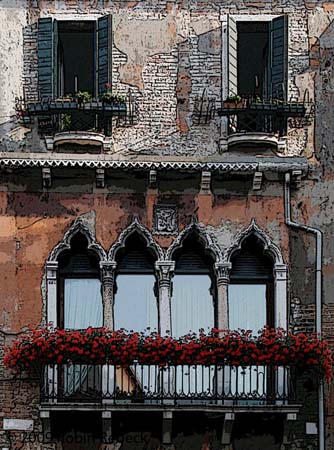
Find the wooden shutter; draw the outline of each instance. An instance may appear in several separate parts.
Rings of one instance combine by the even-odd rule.
[[[112,43],[112,15],[108,15],[102,17],[98,19],[97,38],[97,75],[98,95],[106,90],[105,83],[111,83],[111,65]]]
[[[41,18],[38,22],[38,78],[40,99],[53,97],[55,93],[55,88],[54,69],[57,64],[53,64],[57,57],[57,49],[55,45],[54,26],[56,26],[56,21],[53,21],[52,18]]]
[[[237,24],[235,20],[228,14],[227,27],[227,53],[228,75],[228,95],[236,95],[238,92],[238,81],[237,72],[238,68],[237,59],[238,55],[237,46]]]
[[[288,59],[288,17],[286,16],[281,16],[272,20],[271,27],[271,87],[270,91],[272,98],[277,98],[285,101],[287,97],[287,81]]]

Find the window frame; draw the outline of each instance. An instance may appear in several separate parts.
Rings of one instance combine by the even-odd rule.
[[[230,92],[229,71],[229,44],[228,40],[229,26],[229,18],[236,22],[236,27],[239,22],[268,22],[272,23],[274,19],[278,19],[280,17],[287,17],[288,21],[288,14],[227,14],[222,17],[222,59],[222,85],[221,90],[222,100],[227,98],[230,95],[235,95],[239,92]],[[286,50],[287,58],[285,62],[285,72],[286,76],[285,89],[286,90],[285,97],[289,99],[289,85],[288,81],[289,59],[288,53],[290,37],[289,28],[287,25],[286,46]],[[271,42],[271,30],[269,30],[269,39]]]

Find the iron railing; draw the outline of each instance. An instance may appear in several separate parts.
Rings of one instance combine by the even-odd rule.
[[[43,134],[51,134],[56,132],[69,131],[92,131],[101,132],[107,135],[111,135],[112,124],[116,124],[133,125],[135,120],[136,112],[136,106],[134,98],[130,92],[124,99],[124,103],[112,104],[95,99],[89,101],[79,102],[73,99],[63,98],[52,99],[48,98],[38,101],[27,101],[23,98],[16,98],[16,113],[20,122],[28,125],[37,122],[39,132]]]
[[[307,102],[286,101],[282,101],[275,99],[260,99],[249,96],[243,96],[239,102],[230,102],[226,101],[222,103],[222,107],[217,110],[219,116],[223,116],[227,117],[228,128],[228,134],[241,133],[248,133],[253,132],[275,134],[279,136],[285,136],[287,129],[287,118],[304,118],[307,111],[308,106]]]
[[[165,366],[153,365],[142,365],[136,363],[130,366],[98,365],[68,365],[48,366],[44,368],[41,386],[41,398],[43,402],[94,402],[109,401],[115,404],[129,403],[133,404],[140,403],[154,404],[167,402],[175,404],[182,404],[203,402],[213,404],[229,401],[235,404],[259,405],[281,403],[286,404],[295,401],[295,380],[293,369],[286,367],[258,366],[236,367],[217,365],[208,366],[198,365]]]

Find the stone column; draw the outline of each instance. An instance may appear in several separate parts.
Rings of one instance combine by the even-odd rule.
[[[103,326],[109,329],[114,329],[114,287],[116,263],[115,261],[101,261],[100,264],[101,271],[102,289],[103,315]]]
[[[279,327],[287,330],[287,276],[287,266],[284,264],[275,264],[274,268],[275,286],[274,302],[275,306],[275,327]]]
[[[217,315],[218,321],[217,325],[219,329],[227,330],[229,328],[228,309],[228,295],[229,275],[231,267],[231,263],[227,262],[219,262],[215,264],[215,268],[217,283]]]
[[[158,275],[158,292],[159,290],[158,299],[159,317],[160,321],[159,328],[161,335],[171,334],[171,281],[173,272],[175,268],[175,261],[156,261],[156,268]]]
[[[47,261],[46,266],[46,281],[47,305],[46,312],[47,316],[46,321],[48,323],[52,323],[55,328],[58,325],[57,320],[57,285],[58,265],[58,261]]]
[[[274,303],[275,310],[274,313],[274,326],[277,328],[282,328],[287,330],[288,326],[287,321],[287,268],[285,264],[275,264],[274,269],[275,284]],[[284,367],[278,367],[275,375],[277,378],[277,394],[281,395],[285,392],[288,392],[288,374]],[[284,403],[281,399],[280,401],[276,401],[276,405],[280,405]]]
[[[57,291],[58,261],[47,261],[46,266],[46,279],[47,309],[47,323],[52,323],[52,326],[56,327],[58,325],[57,314],[57,306],[58,300]],[[58,382],[58,366],[48,366],[43,376],[47,377],[45,385],[46,393],[47,395],[52,397],[52,402],[57,402]]]

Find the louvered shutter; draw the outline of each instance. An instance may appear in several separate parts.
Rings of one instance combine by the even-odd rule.
[[[232,268],[230,276],[231,281],[242,280],[262,280],[273,281],[273,264],[271,260],[266,256],[259,253],[254,253],[250,251],[246,250],[243,251],[232,259]]]
[[[55,65],[54,61],[57,61],[57,45],[55,44],[57,41],[57,36],[55,36],[57,27],[56,22],[51,19],[53,18],[41,18],[38,22],[38,78],[40,99],[51,98],[55,95]],[[54,26],[55,28],[55,34],[54,31]]]
[[[278,99],[286,100],[287,96],[287,81],[288,59],[288,16],[280,16],[280,17],[273,19],[271,25],[271,96]]]
[[[235,20],[232,16],[228,15],[227,26],[227,52],[228,74],[228,95],[236,95],[238,92],[238,81],[237,72],[238,68],[237,59],[237,24]]]
[[[106,90],[105,83],[111,83],[111,65],[112,43],[112,15],[108,15],[102,17],[98,19],[97,38],[97,72],[98,95]]]

